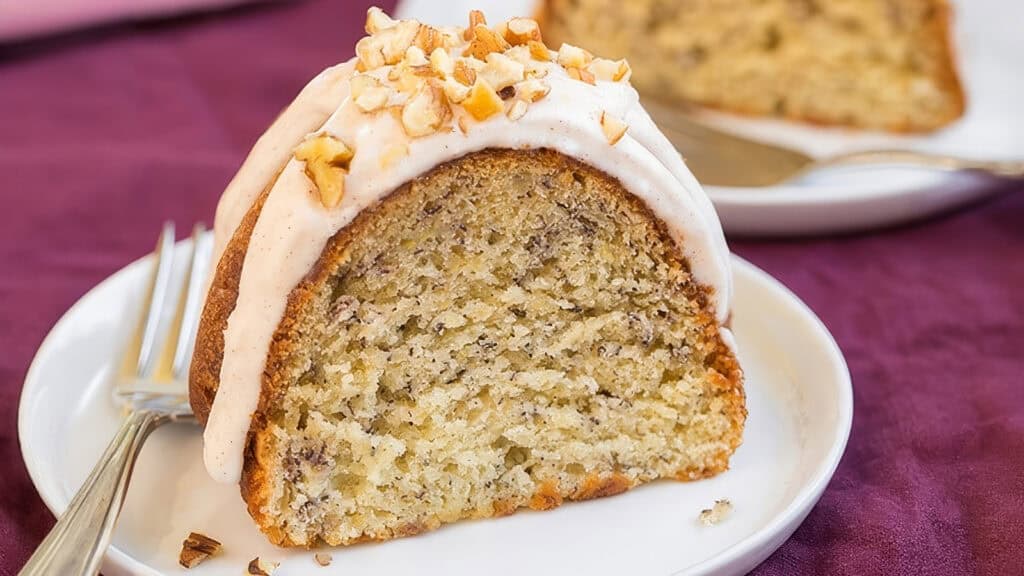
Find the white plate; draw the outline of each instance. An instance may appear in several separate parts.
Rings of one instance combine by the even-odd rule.
[[[225,553],[188,572],[193,576],[238,575],[254,555],[284,562],[277,576],[305,574],[339,575],[478,574],[736,574],[753,568],[786,540],[817,502],[844,451],[852,419],[852,388],[843,356],[825,327],[799,299],[765,273],[737,257],[734,327],[746,376],[749,416],[743,443],[732,459],[732,469],[714,478],[690,483],[665,481],[643,486],[615,497],[565,505],[551,512],[521,512],[505,518],[462,522],[413,538],[332,550],[334,561],[328,569],[314,566],[311,552],[278,549],[267,542],[248,517],[236,486],[218,485],[208,478],[202,465],[200,429],[185,424],[157,430],[144,446],[104,568],[106,576],[185,573],[176,563],[181,542],[190,531],[200,531],[225,543]],[[19,429],[23,458],[42,499],[55,514],[61,514],[118,427],[120,413],[112,401],[110,381],[115,357],[144,288],[152,262],[146,258],[121,270],[88,293],[58,322],[40,348],[29,371],[21,399]],[[697,523],[698,512],[720,498],[730,499],[735,511],[721,524],[708,528]],[[177,258],[184,258],[187,242],[178,245]]]
[[[744,136],[792,147],[815,157],[866,149],[897,148],[993,159],[1024,159],[1024,76],[1022,72],[1024,2],[1017,0],[954,0],[954,41],[957,64],[968,101],[966,115],[947,128],[926,136],[905,136],[821,127],[708,112],[702,115],[709,123]],[[948,210],[993,193],[996,189],[993,179],[967,174],[948,174],[925,170],[889,167],[823,171],[798,184],[761,188],[706,187],[728,234],[756,235],[795,235],[836,233],[900,223]],[[494,23],[515,15],[535,14],[536,0],[401,0],[396,14],[435,22],[463,24],[470,9],[481,7]]]

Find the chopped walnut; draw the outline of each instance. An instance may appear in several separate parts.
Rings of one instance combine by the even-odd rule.
[[[516,100],[509,109],[507,115],[510,120],[515,121],[523,117],[527,111],[528,107],[527,103],[522,100]]]
[[[350,80],[350,94],[353,100],[358,107],[365,112],[372,112],[383,108],[388,102],[393,91],[390,87],[384,85],[381,81],[374,77],[364,74],[359,74],[354,76]]]
[[[568,75],[572,78],[586,83],[594,86],[596,83],[594,74],[583,68],[567,68],[566,70]]]
[[[449,102],[456,104],[460,103],[466,99],[469,95],[471,90],[470,86],[461,83],[452,78],[448,78],[443,81],[442,87]]]
[[[709,509],[705,509],[700,512],[698,519],[704,526],[712,526],[717,524],[726,518],[732,510],[732,505],[730,501],[726,499],[720,499],[715,501],[714,505]]]
[[[478,10],[472,10],[469,14],[469,24],[463,34],[463,39],[469,41],[472,37],[472,31],[478,26],[486,26],[486,19],[482,11]]]
[[[575,46],[563,43],[558,52],[557,62],[564,67],[569,68],[582,68],[588,65],[594,57],[590,53],[583,49]]]
[[[408,135],[415,137],[424,136],[436,132],[450,116],[450,110],[447,103],[444,91],[433,82],[423,83],[402,108],[401,120],[403,127]]]
[[[528,48],[531,55],[535,60],[546,62],[551,61],[551,52],[543,43],[536,41],[532,41],[527,43]]]
[[[255,576],[271,576],[275,572],[279,565],[279,563],[264,560],[259,557],[255,557],[248,565],[247,570],[247,574]]]
[[[424,66],[428,66],[430,63],[424,50],[417,46],[411,46],[407,48],[403,61],[404,65],[412,68]]]
[[[437,48],[429,54],[430,64],[436,74],[442,77],[449,76],[454,73],[455,63],[448,52],[443,48]]]
[[[628,77],[630,70],[628,63],[624,60],[615,61],[601,58],[595,58],[587,68],[598,80],[607,81],[620,81]]]
[[[505,39],[492,30],[483,25],[478,25],[472,29],[472,38],[468,46],[463,53],[464,56],[471,56],[480,60],[485,60],[488,54],[496,52],[502,53],[511,47]]]
[[[603,132],[609,144],[614,145],[624,136],[629,126],[612,115],[602,111],[600,118],[600,124]]]
[[[217,554],[222,548],[222,544],[216,540],[197,532],[191,532],[187,538],[183,541],[182,548],[179,557],[179,564],[185,568],[190,569],[195,567],[210,557]]]
[[[332,555],[325,553],[317,553],[314,555],[314,559],[319,566],[325,567],[331,564],[332,560]]]
[[[431,54],[435,49],[442,48],[446,45],[446,40],[442,32],[428,25],[421,24],[413,40],[413,45],[421,50],[426,54]]]
[[[313,183],[319,196],[319,200],[325,208],[331,209],[337,206],[340,202],[344,192],[344,183],[354,152],[340,140],[326,133],[321,133],[300,144],[295,151],[296,159],[305,162],[305,172]]]
[[[371,7],[367,12],[367,17],[365,25],[365,31],[371,35],[376,34],[385,29],[393,27],[397,22],[390,18],[384,11],[377,7]]]
[[[421,26],[418,22],[410,20],[402,20],[389,27],[382,29],[370,36],[365,37],[356,43],[356,51],[362,71],[372,70],[385,65],[395,64],[401,61],[407,50],[412,44]]]
[[[630,70],[626,62],[597,58],[582,48],[564,43],[556,53],[543,44],[539,24],[530,18],[515,18],[490,28],[482,12],[471,11],[468,28],[434,27],[411,20],[394,20],[377,8],[367,11],[365,28],[369,35],[356,45],[357,71],[362,72],[351,79],[351,101],[361,110],[368,113],[386,110],[392,113],[410,137],[422,137],[444,129],[455,114],[458,127],[465,134],[471,118],[481,121],[501,112],[514,121],[523,118],[531,104],[544,98],[551,90],[550,85],[542,81],[557,62],[571,78],[593,85],[599,81],[628,81]],[[312,162],[307,159],[307,170],[319,190],[326,206],[341,200],[347,167],[331,161]],[[610,143],[615,144],[626,131],[626,124],[602,113],[601,126]],[[405,154],[396,149],[383,152],[380,158],[382,166],[390,165]],[[455,106],[464,107],[469,116],[455,113]]]
[[[524,72],[525,70],[524,65],[502,54],[496,53],[491,53],[486,56],[486,66],[481,70],[480,75],[495,90],[499,91],[524,79]]]
[[[485,81],[478,78],[469,95],[461,104],[477,121],[481,121],[495,114],[502,112],[504,108],[503,101],[494,89]]]
[[[455,63],[452,76],[457,81],[467,86],[471,86],[476,82],[477,74],[475,69],[464,59],[460,59]]]
[[[534,20],[526,18],[513,18],[507,22],[504,37],[511,45],[515,46],[525,44],[529,42],[541,42],[541,32],[538,23]]]
[[[550,91],[550,85],[541,80],[531,79],[519,83],[515,85],[517,94],[517,97],[532,102],[536,102],[544,98]]]

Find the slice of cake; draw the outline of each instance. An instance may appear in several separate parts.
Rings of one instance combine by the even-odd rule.
[[[261,138],[221,200],[217,215],[216,270],[204,309],[191,374],[191,400],[198,419],[205,424],[205,462],[215,480],[238,483],[252,517],[274,543],[292,546],[335,545],[411,535],[462,519],[505,515],[525,506],[542,511],[569,501],[609,496],[658,478],[693,480],[723,472],[740,441],[746,414],[741,375],[728,326],[731,293],[729,255],[713,208],[679,157],[639,105],[625,61],[602,60],[579,48],[547,49],[535,21],[520,18],[492,28],[475,12],[467,29],[438,29],[412,21],[394,21],[374,8],[354,59],[317,77]]]
[[[633,81],[641,91],[659,98],[676,99],[742,113],[779,116],[818,123],[897,131],[933,131],[962,116],[964,100],[952,59],[950,43],[950,10],[945,0],[661,0],[545,0],[542,23],[548,41],[601,46],[606,54],[629,58],[634,67]]]

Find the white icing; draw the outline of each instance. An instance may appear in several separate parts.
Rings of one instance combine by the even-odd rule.
[[[244,444],[259,397],[263,371],[272,337],[284,313],[289,294],[316,262],[329,239],[365,209],[377,203],[399,186],[444,162],[487,148],[550,148],[589,164],[618,179],[626,189],[640,198],[662,220],[681,248],[697,281],[713,289],[715,312],[720,324],[727,319],[732,291],[728,251],[714,208],[678,154],[640,106],[636,91],[626,83],[598,82],[595,87],[569,78],[561,67],[551,64],[545,81],[551,85],[551,93],[514,122],[499,113],[483,122],[469,122],[468,135],[456,129],[410,140],[392,113],[364,114],[337,89],[324,86],[317,88],[320,96],[292,106],[271,130],[263,137],[218,207],[216,230],[219,246],[223,247],[249,207],[300,138],[306,134],[317,110],[334,105],[337,109],[321,128],[356,150],[345,184],[345,194],[339,206],[328,212],[318,202],[300,161],[289,160],[267,198],[249,241],[234,311],[229,317],[219,387],[204,434],[206,469],[220,482],[238,482],[242,466]],[[612,147],[600,129],[599,118],[603,110],[622,119],[630,126],[625,137]],[[387,145],[407,143],[409,155],[383,170],[380,157]],[[723,326],[722,338],[731,345],[732,337]],[[337,67],[335,77],[352,68]]]
[[[213,261],[218,263],[228,242],[244,216],[276,172],[291,156],[295,147],[305,136],[321,127],[348,95],[349,85],[347,81],[354,69],[354,60],[324,70],[308,83],[289,106],[284,110],[258,140],[219,200],[216,212],[214,227],[215,231]]]

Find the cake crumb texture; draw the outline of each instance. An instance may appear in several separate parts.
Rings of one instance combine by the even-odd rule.
[[[645,206],[605,174],[553,151],[486,150],[440,166],[366,211],[331,240],[316,268],[294,292],[270,351],[259,408],[250,435],[242,488],[252,515],[275,543],[287,545],[335,545],[413,535],[459,519],[507,515],[524,506],[544,511],[568,501],[610,496],[656,478],[696,479],[723,471],[740,441],[745,412],[740,369],[720,337],[709,296],[692,278],[676,244]]]
[[[962,116],[964,100],[954,67],[949,35],[950,9],[945,0],[573,0],[546,0],[543,20],[545,37],[556,47],[560,41],[600,48],[611,57],[628,57],[633,67],[632,82],[641,92],[749,114],[777,116],[813,122],[898,131],[932,131]]]

